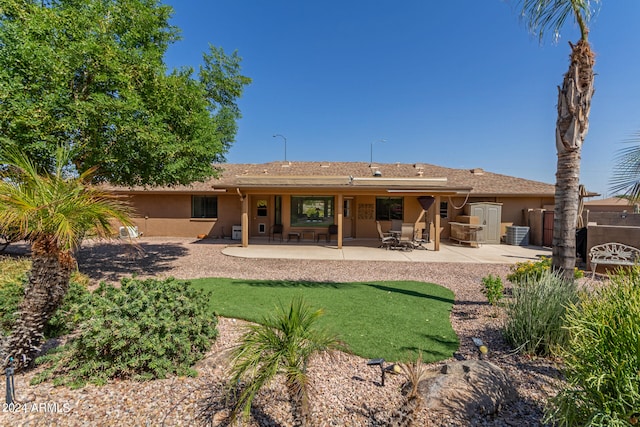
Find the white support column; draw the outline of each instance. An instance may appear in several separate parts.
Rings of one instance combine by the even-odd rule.
[[[344,205],[344,198],[342,194],[338,194],[337,199],[337,220],[338,230],[337,243],[338,249],[342,249],[343,245],[343,227]]]
[[[434,229],[435,227],[434,234],[434,250],[439,252],[440,248],[440,208],[441,198],[438,194],[435,197],[435,208]]]
[[[241,218],[242,236],[242,247],[248,247],[249,241],[249,198],[246,193],[242,198],[242,214]]]

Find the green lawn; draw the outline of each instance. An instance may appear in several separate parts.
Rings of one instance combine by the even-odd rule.
[[[222,316],[243,319],[258,322],[280,304],[288,305],[293,296],[303,295],[308,304],[316,308],[323,308],[326,314],[320,319],[321,324],[339,335],[353,353],[366,358],[384,358],[389,361],[402,361],[415,358],[420,350],[425,361],[436,361],[451,357],[458,347],[458,339],[450,324],[449,317],[454,298],[453,292],[443,287],[429,283],[408,281],[388,282],[362,282],[340,283],[209,278],[190,280],[194,286],[212,292],[210,304],[212,311]]]

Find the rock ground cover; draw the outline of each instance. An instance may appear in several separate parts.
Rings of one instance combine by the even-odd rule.
[[[481,279],[489,274],[506,278],[510,265],[438,263],[408,263],[390,262],[250,259],[228,257],[220,253],[228,242],[212,240],[196,241],[188,239],[142,239],[139,251],[121,242],[106,243],[88,242],[79,254],[79,269],[95,280],[116,281],[128,275],[187,278],[206,277],[224,277],[317,281],[417,280],[435,283],[451,288],[456,295],[451,320],[461,344],[454,359],[479,359],[480,355],[471,338],[478,337],[488,344],[490,361],[503,369],[511,379],[518,397],[495,414],[478,413],[468,420],[459,412],[450,410],[422,411],[419,422],[426,426],[532,426],[541,425],[542,409],[547,397],[554,394],[562,381],[558,364],[552,359],[527,357],[513,354],[502,338],[500,331],[501,317],[487,302],[482,292]],[[198,378],[176,377],[148,382],[114,381],[103,387],[89,386],[76,390],[44,384],[29,386],[29,380],[40,368],[15,376],[17,398],[24,404],[18,412],[0,412],[0,425],[48,425],[75,426],[98,425],[195,425],[204,403],[214,410],[211,420],[212,425],[222,425],[226,411],[218,400],[226,374],[226,355],[241,333],[243,321],[222,318],[219,324],[220,336],[210,352],[197,366]],[[401,402],[402,377],[388,375],[385,386],[380,387],[380,370],[366,365],[366,360],[352,355],[339,353],[332,356],[319,356],[311,365],[313,417],[317,426],[380,426]],[[283,385],[277,383],[258,396],[253,426],[290,426],[291,422]],[[9,253],[19,254],[22,247],[14,245],[7,249]],[[432,368],[439,370],[441,362]]]

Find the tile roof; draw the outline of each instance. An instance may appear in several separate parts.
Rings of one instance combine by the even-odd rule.
[[[258,182],[262,176],[267,187],[275,182],[282,182],[288,177],[301,182],[303,178],[308,178],[308,186],[323,180],[318,177],[326,177],[326,183],[333,187],[340,178],[372,178],[375,171],[380,171],[381,181],[389,178],[396,182],[400,178],[407,178],[407,182],[420,182],[420,177],[427,181],[437,178],[446,178],[446,184],[442,188],[471,189],[471,195],[519,195],[554,196],[554,185],[490,172],[479,169],[456,169],[421,163],[412,164],[394,163],[376,163],[370,166],[367,162],[272,162],[262,164],[220,164],[215,166],[221,171],[219,178],[186,186],[177,186],[169,188],[159,188],[147,189],[153,191],[211,191],[212,186],[216,188],[256,186],[247,184]],[[133,190],[142,191],[141,187]],[[125,191],[122,187],[116,190]]]

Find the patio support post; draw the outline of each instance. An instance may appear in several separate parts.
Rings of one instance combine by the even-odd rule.
[[[242,198],[242,214],[241,218],[242,236],[242,247],[248,247],[249,239],[249,199],[246,193]]]
[[[337,194],[337,222],[338,228],[337,243],[338,249],[342,249],[343,245],[343,222],[344,198],[342,194]]]
[[[440,214],[440,207],[441,199],[440,195],[435,195],[435,208],[434,229],[435,227],[434,234],[434,250],[439,252],[440,248],[440,219],[441,221]]]

